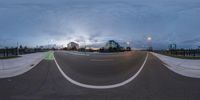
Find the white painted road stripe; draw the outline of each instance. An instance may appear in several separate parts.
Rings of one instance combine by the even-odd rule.
[[[137,77],[142,70],[148,58],[148,52],[146,56],[146,57],[141,67],[140,68],[133,76],[126,80],[120,83],[115,84],[111,85],[104,85],[100,86],[96,85],[90,85],[82,83],[79,82],[72,79],[66,75],[57,62],[55,57],[54,56],[54,60],[59,70],[64,77],[66,79],[73,84],[74,84],[81,87],[93,89],[108,89],[115,88],[125,85],[130,82]]]
[[[113,59],[90,59],[90,61],[102,62],[107,61],[113,61]]]
[[[68,54],[72,55],[85,56],[91,56],[89,54],[82,52],[84,53],[80,52],[82,53],[76,52],[65,52]]]

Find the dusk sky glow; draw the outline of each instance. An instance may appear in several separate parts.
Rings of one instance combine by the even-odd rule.
[[[31,46],[51,44],[66,45],[68,42],[73,41],[83,44],[85,41],[88,45],[101,46],[108,40],[116,40],[125,45],[128,41],[133,48],[145,48],[148,36],[152,37],[152,44],[154,48],[162,49],[167,48],[168,44],[175,43],[181,48],[195,48],[200,45],[200,0],[0,0],[0,47],[9,46],[15,46],[17,41],[18,42],[23,45]]]

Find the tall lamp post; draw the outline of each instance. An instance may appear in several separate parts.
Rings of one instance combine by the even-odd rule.
[[[126,42],[127,46],[126,51],[131,51],[130,42],[128,41]]]
[[[19,43],[17,41],[17,57],[19,54]]]
[[[5,45],[7,45],[8,39],[5,39],[4,42],[5,47],[4,45],[5,52],[4,50],[4,56],[8,56],[8,49],[7,51],[8,47]]]
[[[150,37],[147,37],[148,47],[149,51],[153,50],[152,49],[152,37],[148,36]]]
[[[126,42],[128,47],[130,47],[130,42],[128,42],[130,41]]]
[[[84,40],[85,50],[84,49],[86,55],[86,40]]]

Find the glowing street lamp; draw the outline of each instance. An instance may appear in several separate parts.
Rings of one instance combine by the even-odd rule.
[[[147,40],[150,41],[153,39],[151,37],[147,37]]]
[[[19,55],[19,43],[17,41],[17,55]]]
[[[150,52],[152,49],[152,42],[151,44],[152,40],[152,37],[148,36],[150,37],[147,37],[147,40],[149,47]]]
[[[126,42],[127,46],[130,46],[130,42]]]

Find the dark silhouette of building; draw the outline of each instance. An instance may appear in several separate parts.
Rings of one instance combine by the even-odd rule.
[[[117,42],[113,40],[109,40],[106,44],[104,48],[106,49],[113,48],[120,48],[120,46]]]
[[[176,50],[177,49],[177,45],[175,44],[169,44],[169,48],[168,46],[169,50]]]
[[[100,49],[100,51],[109,52],[115,52],[124,51],[124,48],[119,45],[119,43],[117,43],[117,42],[113,40],[109,40],[104,47]]]
[[[79,44],[78,44],[74,42],[71,42],[67,44],[67,48],[70,50],[77,50],[79,48]]]
[[[126,47],[126,51],[131,51],[131,47]]]

